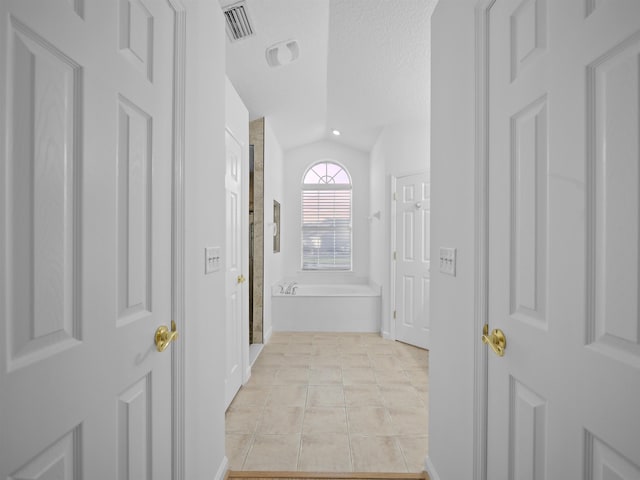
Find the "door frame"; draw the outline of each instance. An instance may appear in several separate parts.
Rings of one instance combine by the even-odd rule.
[[[396,341],[396,319],[394,317],[394,312],[396,309],[396,282],[397,262],[394,258],[394,253],[397,247],[396,236],[397,223],[396,206],[397,206],[395,197],[397,192],[397,183],[398,179],[415,175],[426,174],[427,170],[417,170],[395,175],[390,175],[390,195],[389,199],[390,225],[390,239],[389,246],[390,244],[389,256],[390,260],[389,279],[389,329],[387,339]]]
[[[185,184],[184,169],[185,165],[186,95],[187,17],[187,9],[181,0],[167,0],[174,13],[173,91],[172,128],[172,231],[172,316],[178,331],[184,334],[185,328],[185,223]],[[172,431],[172,479],[181,480],[185,478],[185,371],[186,355],[185,348],[186,336],[182,334],[183,342],[174,342],[171,349],[171,389],[172,413],[171,417]]]
[[[489,114],[489,13],[496,0],[477,0],[475,8],[475,72],[475,178],[475,217],[474,234],[475,238],[474,305],[475,316],[474,321],[474,380],[473,443],[474,447],[473,464],[474,480],[487,480],[488,389],[488,350],[481,340],[483,326],[489,323],[488,314],[488,296],[489,280],[488,276],[489,254],[489,186],[488,182],[489,166],[489,130],[488,126]]]

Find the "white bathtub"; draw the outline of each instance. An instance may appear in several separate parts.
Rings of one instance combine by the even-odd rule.
[[[274,331],[342,332],[380,332],[380,288],[375,286],[360,284],[300,284],[295,286],[295,293],[285,294],[279,292],[286,289],[286,283],[281,290],[281,283],[272,287],[272,314]]]

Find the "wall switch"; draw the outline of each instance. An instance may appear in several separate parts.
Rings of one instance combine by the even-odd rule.
[[[456,276],[456,248],[449,248],[441,247],[439,253],[439,268],[441,273],[444,273],[449,275]]]
[[[220,247],[206,247],[205,250],[205,274],[209,274],[220,270],[221,260]]]

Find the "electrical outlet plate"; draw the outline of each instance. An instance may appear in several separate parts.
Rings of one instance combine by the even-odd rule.
[[[456,276],[456,249],[454,248],[441,247],[439,253],[439,269],[441,273],[447,274],[452,276]]]
[[[206,247],[205,250],[205,274],[209,274],[220,270],[221,260],[220,247]]]

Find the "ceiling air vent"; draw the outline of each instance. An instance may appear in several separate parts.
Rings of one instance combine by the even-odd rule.
[[[254,31],[249,19],[246,7],[244,2],[240,2],[224,8],[223,11],[226,20],[227,30],[230,40],[235,41],[254,35]]]

